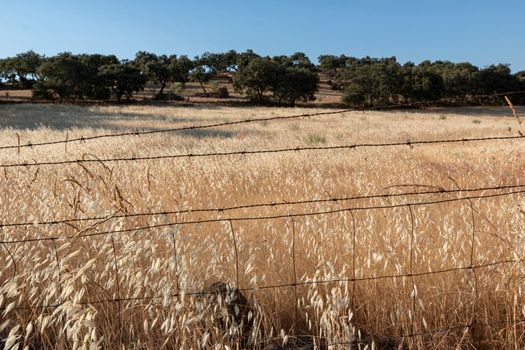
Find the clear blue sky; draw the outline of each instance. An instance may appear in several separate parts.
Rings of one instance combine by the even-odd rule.
[[[397,56],[399,60],[419,62],[425,59],[447,59],[453,61],[469,61],[481,66],[497,63],[509,63],[514,71],[525,70],[525,0],[316,0],[185,0],[127,0],[1,0],[0,58],[31,49],[47,55],[68,51],[75,53],[112,53],[122,58],[132,58],[137,50],[171,54],[187,54],[192,57],[205,51],[217,52],[233,49],[241,51],[250,48],[263,55],[290,54],[296,51],[304,51],[313,61],[322,53],[342,54],[357,56]]]

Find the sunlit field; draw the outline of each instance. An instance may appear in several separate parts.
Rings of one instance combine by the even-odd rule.
[[[17,343],[19,348],[194,349],[360,349],[517,349],[525,347],[523,280],[525,276],[525,200],[522,193],[483,198],[488,195],[521,191],[525,188],[438,193],[442,191],[525,184],[525,141],[511,140],[222,156],[0,168],[0,260],[0,337],[8,347]],[[379,112],[352,112],[310,118],[249,123],[227,127],[76,142],[38,147],[0,150],[0,164],[50,162],[68,159],[99,159],[322,146],[517,135],[525,131],[506,107]],[[153,130],[257,118],[321,112],[317,109],[285,108],[171,107],[78,107],[49,105],[0,105],[0,146],[68,139],[134,130]],[[229,295],[210,294],[210,286],[218,281],[240,289],[246,299],[243,305]],[[286,202],[403,193],[423,192],[427,194],[290,204]],[[9,226],[14,223],[33,223],[93,217],[98,219],[56,224]],[[190,212],[195,209],[217,209],[264,203],[269,206]],[[177,214],[133,216],[128,215],[179,211]],[[464,200],[420,205],[455,198]]]

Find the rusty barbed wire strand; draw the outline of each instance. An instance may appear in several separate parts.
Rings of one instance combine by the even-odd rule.
[[[390,194],[388,193],[382,194],[362,195],[343,197],[338,197],[319,199],[308,199],[293,201],[270,202],[221,207],[211,208],[200,208],[137,213],[116,214],[112,215],[81,218],[57,219],[48,221],[0,223],[0,228],[8,227],[29,226],[54,225],[78,222],[140,217],[170,215],[213,212],[220,213],[228,211],[266,207],[272,207],[296,205],[307,204],[336,203],[346,201],[372,199],[391,198],[411,196],[458,193],[465,192],[475,192],[514,189],[518,188],[525,187],[525,183],[515,185],[506,185],[465,188],[447,189],[441,188],[437,190],[421,191],[414,191]]]
[[[450,273],[475,269],[476,270],[504,265],[516,264],[525,262],[525,257],[518,259],[508,259],[475,265],[469,265],[458,267],[452,267],[438,270],[399,274],[393,274],[354,278],[352,277],[338,278],[323,280],[312,280],[298,281],[294,283],[287,283],[237,288],[242,292],[255,292],[262,290],[284,288],[288,288],[296,286],[301,286],[338,283],[359,282],[375,281],[387,279],[395,279],[411,277],[422,277],[432,275]],[[76,302],[71,300],[53,304],[39,305],[28,307],[14,307],[10,310],[29,310],[38,309],[57,308],[68,303],[80,305],[90,305],[106,303],[165,299],[167,297],[173,298],[185,296],[199,296],[214,295],[218,292],[194,291],[179,292],[168,295],[158,296],[141,296],[93,300],[81,301]],[[3,306],[0,311],[4,311],[9,308]]]
[[[85,232],[91,229],[96,229],[96,227],[86,229],[74,235],[66,236],[61,236],[41,237],[0,241],[0,244],[15,244],[57,240],[70,239],[86,238],[109,235],[115,233],[119,234],[174,226],[179,225],[191,225],[207,223],[215,223],[231,221],[248,221],[271,220],[295,217],[303,217],[324,215],[348,211],[376,210],[379,209],[390,209],[409,206],[407,205],[415,206],[430,205],[454,202],[471,199],[482,199],[499,197],[525,193],[525,190],[519,190],[502,193],[473,196],[468,196],[421,202],[407,202],[399,204],[370,206],[350,207],[322,211],[260,216],[232,217],[227,217],[208,219],[201,219],[157,224],[118,230],[114,230],[90,233],[79,233]]]
[[[6,169],[10,168],[31,167],[49,166],[70,165],[92,163],[133,162],[171,159],[219,157],[239,155],[245,156],[250,155],[273,154],[282,153],[316,151],[343,150],[353,150],[361,148],[377,148],[406,146],[411,147],[421,145],[432,145],[458,143],[485,142],[490,141],[505,141],[525,139],[525,135],[514,135],[510,136],[494,136],[467,138],[428,140],[420,140],[384,143],[362,143],[328,146],[302,146],[274,149],[252,150],[222,152],[194,153],[164,155],[112,158],[80,159],[55,161],[35,162],[23,162],[8,164],[0,164],[0,168]]]

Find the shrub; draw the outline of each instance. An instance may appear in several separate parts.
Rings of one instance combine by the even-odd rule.
[[[165,92],[167,93],[157,94],[153,97],[153,100],[160,101],[184,101],[185,99],[184,97],[176,93],[170,92]]]
[[[216,89],[215,94],[214,92],[215,97],[220,98],[229,98],[229,93],[227,88],[225,87],[218,87],[220,88]]]

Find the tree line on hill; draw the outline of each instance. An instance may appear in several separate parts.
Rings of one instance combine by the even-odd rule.
[[[174,87],[182,87],[189,82],[195,82],[201,87],[205,96],[228,97],[228,91],[225,87],[213,89],[210,93],[209,85],[221,78],[230,79],[236,92],[246,95],[252,103],[263,104],[295,105],[299,101],[306,102],[315,100],[315,95],[319,88],[320,77],[325,77],[333,90],[342,90],[344,104],[356,107],[369,107],[440,100],[461,101],[475,96],[525,90],[525,71],[513,74],[508,65],[501,64],[480,68],[470,63],[454,63],[447,61],[425,61],[419,64],[409,63],[401,64],[394,58],[358,58],[341,55],[321,55],[316,66],[304,53],[299,52],[289,56],[261,56],[250,50],[239,52],[232,50],[224,53],[205,53],[192,59],[184,55],[160,55],[142,51],[138,52],[133,60],[119,60],[115,55],[85,54],[77,55],[67,52],[49,58],[31,51],[0,60],[0,84],[33,90],[33,98],[39,100],[67,101],[88,100],[121,102],[124,98],[130,100],[134,94],[144,90],[149,81],[158,87],[153,99],[170,99],[179,96],[165,91]],[[494,97],[476,98],[472,103],[487,104],[498,103]],[[525,103],[525,96],[519,95],[515,103]]]
[[[501,100],[501,98],[481,95],[488,95],[525,90],[525,71],[512,74],[509,65],[501,64],[491,65],[482,69],[468,62],[460,63],[454,63],[447,61],[424,61],[417,65],[411,62],[401,65],[395,57],[387,58],[356,58],[343,56],[332,56],[328,55],[319,57],[321,71],[325,71],[332,80],[332,85],[344,91],[343,101],[351,105],[374,106],[395,103],[408,103],[441,100],[447,99],[451,101],[461,102],[471,97],[477,97],[470,102],[482,104],[491,104]],[[524,95],[515,96],[521,103],[525,102]]]

